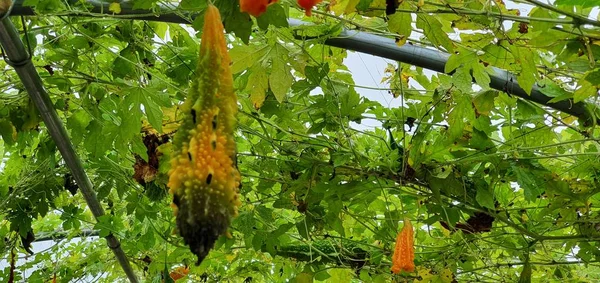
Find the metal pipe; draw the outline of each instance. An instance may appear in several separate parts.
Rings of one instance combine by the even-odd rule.
[[[405,63],[441,73],[445,73],[445,66],[450,56],[450,54],[422,47],[406,44],[402,46],[398,46],[393,39],[388,38],[363,32],[344,30],[336,37],[326,39],[325,44],[332,46],[365,53]],[[530,95],[518,84],[517,79],[514,74],[499,68],[493,67],[493,73],[489,75],[491,81],[489,86],[494,89],[502,91],[508,94],[512,95],[550,107],[577,117],[582,118],[585,122],[590,123],[592,118],[591,112],[586,108],[586,104],[582,102],[574,103],[572,99],[565,100],[553,103],[548,102],[554,97],[549,97],[542,93],[537,85],[534,85]],[[299,26],[304,25],[307,23],[294,19],[290,19],[289,22],[291,26]]]
[[[450,55],[446,53],[422,47],[406,44],[398,47],[393,39],[358,31],[344,30],[339,36],[326,39],[324,43],[328,45],[368,54],[417,66],[444,74],[444,67]],[[529,95],[519,85],[515,76],[508,71],[493,67],[493,73],[489,75],[491,80],[490,87],[524,99],[544,105],[580,118],[587,124],[593,124],[593,111],[591,105],[581,102],[576,103],[571,99],[553,103],[548,102],[554,98],[546,96],[536,84]],[[175,23],[190,24],[195,15],[178,12],[174,12],[175,6],[171,5],[159,5],[160,13],[144,10],[134,10],[131,2],[127,1],[121,2],[121,13],[117,15],[107,14],[109,3],[96,0],[86,0],[87,4],[91,5],[89,12],[83,13],[75,11],[69,12],[70,16],[94,17],[93,13],[97,13],[99,17],[112,17]],[[34,11],[29,7],[22,6],[23,0],[16,0],[12,15],[35,15]],[[295,19],[288,19],[290,26],[299,26],[311,24]],[[600,124],[600,118],[596,118],[597,123]]]
[[[65,129],[55,110],[52,102],[42,83],[41,79],[30,58],[22,42],[16,29],[8,17],[4,17],[0,22],[0,42],[8,59],[7,63],[14,67],[30,97],[36,106],[48,130],[78,185],[83,196],[90,210],[96,219],[104,215],[104,211],[97,199],[93,186],[84,169],[81,161],[77,155]],[[121,248],[119,240],[111,234],[106,237],[107,244],[111,249],[131,282],[138,282],[137,278],[125,254]]]

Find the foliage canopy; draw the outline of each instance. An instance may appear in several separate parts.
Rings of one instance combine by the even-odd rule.
[[[28,282],[87,280],[112,282],[126,278],[103,240],[84,235],[117,235],[141,280],[159,283],[172,270],[186,270],[180,280],[220,282],[305,282],[318,281],[345,282],[435,281],[520,282],[564,280],[591,281],[600,279],[600,218],[599,133],[596,124],[586,124],[569,115],[510,95],[510,83],[503,92],[489,89],[491,67],[513,71],[525,91],[536,85],[554,101],[585,101],[594,114],[600,81],[600,23],[597,19],[599,0],[556,0],[553,5],[527,0],[518,5],[510,1],[464,0],[330,0],[316,5],[310,18],[293,0],[280,0],[256,18],[240,11],[238,0],[212,0],[220,9],[228,35],[235,89],[238,96],[237,160],[242,179],[240,215],[231,222],[230,237],[221,237],[201,266],[180,267],[195,262],[194,256],[174,232],[175,222],[167,191],[171,138],[181,123],[180,107],[195,76],[203,15],[208,0],[183,0],[177,3],[145,0],[110,4],[103,13],[90,12],[92,1],[26,0],[17,3],[32,7],[38,15],[26,18],[24,38],[34,51],[33,61],[108,214],[95,221],[54,144],[14,70],[0,61],[0,130],[3,159],[0,180],[0,250],[8,263],[14,250],[27,260],[14,271],[15,279],[27,277]],[[361,94],[372,86],[357,86],[345,62],[350,52],[322,44],[345,28],[395,38],[398,44],[420,45],[450,53],[445,74],[436,74],[401,62],[391,62],[385,71],[383,93],[401,106],[391,106]],[[395,238],[405,217],[415,226],[415,273],[390,274]],[[136,10],[149,10],[147,16],[169,12],[189,21],[191,25],[123,19],[125,4]],[[25,255],[33,238],[59,239],[56,245],[30,256]],[[290,27],[287,18],[303,19],[313,25]],[[0,279],[10,278],[11,268],[5,264]],[[24,27],[12,18],[21,31]]]

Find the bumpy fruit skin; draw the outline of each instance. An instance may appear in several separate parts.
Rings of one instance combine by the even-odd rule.
[[[404,225],[402,229],[397,236],[395,249],[392,258],[392,266],[391,270],[395,275],[401,271],[414,272],[415,268],[414,259],[414,236],[413,227],[409,219],[405,218],[404,221]]]
[[[313,7],[322,1],[323,0],[298,0],[298,4],[305,10],[305,14],[308,16],[311,16],[311,11]]]
[[[270,4],[278,2],[278,0],[240,0],[240,8],[241,12],[246,12],[251,15],[255,17],[259,16],[267,10],[267,8]]]
[[[199,61],[196,71],[197,78],[193,81],[188,96],[181,109],[184,114],[184,119],[173,140],[173,151],[168,185],[172,194],[178,229],[185,242],[198,257],[197,266],[204,259],[218,237],[227,232],[231,219],[236,216],[239,204],[238,193],[240,177],[235,161],[236,150],[234,139],[234,131],[236,123],[237,101],[233,88],[233,80],[230,68],[230,58],[228,54],[224,33],[224,29],[218,9],[210,4],[205,15],[203,32],[201,40]]]

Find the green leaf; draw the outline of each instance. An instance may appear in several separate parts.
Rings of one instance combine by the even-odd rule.
[[[260,63],[259,60],[269,52],[269,49],[267,45],[240,45],[236,46],[230,50],[230,55],[232,60],[232,64],[231,68],[233,75],[247,70],[255,64]]]
[[[588,81],[586,80],[581,80],[580,83],[580,87],[575,91],[573,95],[573,99],[575,103],[583,101],[587,99],[587,98],[594,97],[598,95],[598,88]]]
[[[97,234],[101,237],[105,237],[111,234],[112,224],[112,217],[109,215],[105,215],[97,218],[97,222],[93,228],[99,230],[99,234]]]
[[[292,281],[294,283],[312,283],[313,281],[313,275],[305,272],[301,272],[303,273],[299,273]]]
[[[536,61],[535,63],[536,54],[530,50],[526,48],[519,48],[513,47],[511,50],[516,59],[516,63],[521,67],[521,69],[518,75],[518,82],[520,86],[524,89],[527,94],[531,94],[532,88],[536,82],[537,72]]]
[[[485,91],[481,92],[474,97],[473,100],[473,105],[475,108],[478,114],[483,115],[489,115],[491,111],[495,109],[495,99],[498,95],[497,91],[488,90],[490,91]]]
[[[475,63],[471,65],[472,71],[472,75],[475,80],[476,83],[485,90],[490,88],[491,78],[482,63],[476,62]]]
[[[328,75],[329,71],[329,67],[327,64],[320,66],[307,66],[305,69],[305,74],[309,82],[316,86],[320,85],[321,81]]]
[[[12,145],[16,142],[17,133],[15,128],[10,121],[8,121],[4,119],[0,120],[0,134],[2,137],[3,142],[7,145],[11,146]]]
[[[347,164],[352,159],[352,155],[344,153],[336,153],[332,155],[333,159],[333,163],[336,167]]]
[[[565,91],[565,90],[555,83],[549,80],[544,80],[537,84],[539,85],[538,90],[539,90],[546,95],[553,98],[550,102],[554,103],[560,101],[574,97],[573,96],[573,94],[569,92]]]
[[[245,43],[248,44],[252,30],[252,21],[249,15],[245,13],[240,12],[237,1],[220,1],[219,3],[230,2],[231,14],[225,18],[225,27],[227,32],[233,32],[238,37]]]
[[[449,127],[448,132],[448,138],[451,142],[455,140],[462,136],[466,124],[465,119],[471,120],[473,115],[473,110],[471,105],[471,99],[465,95],[459,94],[461,93],[456,93],[455,97],[456,103],[451,112],[449,113],[448,118]]]
[[[128,45],[128,46],[119,52],[119,56],[113,61],[112,68],[112,73],[114,77],[119,78],[129,77],[136,76],[137,72],[137,68],[135,64],[138,60],[134,47],[132,45]]]
[[[356,7],[360,0],[341,0],[334,2],[330,8],[332,12],[336,15],[349,14],[353,12],[356,8]]]
[[[309,228],[308,225],[309,225],[305,219],[301,220],[296,223],[296,227],[300,235],[305,239],[309,240],[310,238]]]
[[[162,132],[163,114],[161,107],[170,107],[170,101],[166,98],[168,97],[164,92],[152,87],[145,88],[129,88],[129,94],[126,98],[124,103],[127,107],[127,111],[133,114],[141,111],[141,107],[143,107],[143,111],[148,119],[148,121],[158,132]],[[132,116],[134,124],[136,116]],[[139,132],[139,128],[133,125],[134,129],[137,128]],[[140,128],[141,124],[139,124]]]
[[[454,49],[454,45],[446,33],[442,30],[442,25],[438,19],[432,16],[425,14],[418,14],[417,19],[416,27],[422,29],[426,37],[430,42],[436,46],[445,48],[446,51],[452,53]]]
[[[279,103],[283,102],[285,98],[293,83],[294,83],[290,68],[284,60],[288,57],[280,53],[277,58],[277,52],[273,58],[271,72],[269,76],[269,83],[270,87],[276,98]]]
[[[484,54],[480,56],[481,60],[496,67],[506,69],[513,68],[514,62],[514,56],[508,52],[504,42],[499,43],[501,44],[489,44],[483,48]]]
[[[267,11],[257,18],[257,24],[261,29],[266,30],[271,24],[275,27],[288,27],[287,16],[284,9],[282,5],[276,3],[268,6]]]
[[[543,192],[543,188],[541,186],[542,182],[539,181],[537,176],[528,170],[524,167],[514,164],[516,165],[512,165],[512,169],[516,176],[518,184],[523,188],[524,192],[525,200],[529,201],[533,201]]]
[[[596,86],[599,86],[600,84],[600,69],[595,69],[595,70],[588,72],[585,76],[585,80]]]
[[[534,18],[545,19],[555,19],[556,17],[548,10],[541,7],[535,7],[530,11],[530,16]],[[553,23],[544,21],[538,21],[532,20],[529,27],[533,26],[533,30],[537,32],[545,32],[551,29],[554,25]]]
[[[256,64],[251,70],[249,78],[249,83],[246,89],[246,91],[250,92],[250,98],[255,109],[261,108],[263,104],[266,97],[266,93],[269,87],[269,79],[267,75],[267,70],[260,65]]]
[[[133,3],[133,9],[146,10],[148,10],[154,7],[154,5],[159,1],[157,0],[134,0]]]
[[[145,161],[148,162],[148,156],[147,149],[143,142],[141,137],[139,137],[134,139],[133,138],[132,148],[133,152],[139,156]]]
[[[47,12],[56,11],[62,8],[64,9],[65,8],[60,1],[54,0],[40,1],[42,0],[26,0],[23,2],[23,6],[28,6],[35,7],[35,10],[39,12]]]
[[[478,189],[477,187],[476,201],[482,206],[491,209],[495,209],[495,199],[493,193],[487,188],[483,188],[479,187]]]
[[[328,279],[332,277],[327,271],[328,270],[323,270],[325,271],[321,271],[314,274],[314,279],[319,281],[323,281]]]
[[[388,28],[391,32],[396,33],[407,38],[411,36],[412,30],[412,15],[409,13],[396,13],[389,16],[388,24]],[[408,2],[403,2],[399,5],[401,9],[405,9],[409,6]]]
[[[600,6],[600,0],[556,0],[555,5],[563,5],[578,6],[582,6],[583,8],[592,7],[596,7]]]
[[[350,269],[346,268],[337,268],[329,271],[329,273],[331,276],[333,282],[348,282],[352,281],[354,272]]]
[[[455,53],[451,54],[446,63],[445,67],[444,72],[448,74],[450,73],[462,65],[474,65],[479,63],[478,60],[477,54],[474,52],[465,48],[458,47]]]
[[[472,91],[472,85],[473,87],[472,78],[468,68],[463,67],[459,67],[461,68],[456,69],[455,73],[452,75],[453,79],[452,81],[455,86],[460,90],[466,93]]]
[[[370,6],[373,1],[374,0],[359,0],[361,1],[357,4],[356,9],[359,11],[366,11]]]
[[[120,14],[121,12],[121,7],[120,3],[116,2],[113,2],[109,4],[109,11],[115,14]]]
[[[202,11],[206,9],[207,7],[208,1],[206,0],[182,0],[179,4],[180,9],[191,10]],[[142,0],[145,1],[155,1],[153,0]],[[136,2],[138,1],[140,0],[136,0]]]

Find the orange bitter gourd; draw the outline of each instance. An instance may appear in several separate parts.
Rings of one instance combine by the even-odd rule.
[[[234,134],[236,124],[237,100],[233,88],[233,79],[230,67],[231,60],[227,50],[224,29],[218,9],[210,4],[205,13],[196,77],[193,81],[187,97],[181,108],[184,118],[173,140],[173,152],[168,185],[173,196],[173,204],[178,230],[191,251],[198,256],[197,266],[205,258],[219,236],[226,233],[232,218],[236,216],[239,204],[238,193],[240,182],[240,176],[236,164],[236,152]]]
[[[404,221],[404,225],[401,231],[397,234],[396,244],[392,258],[392,266],[391,270],[395,275],[401,271],[414,272],[415,268],[414,259],[414,236],[413,227],[409,219],[405,218]]]
[[[311,16],[312,8],[316,5],[322,1],[323,0],[298,0],[298,2],[299,6],[303,8],[305,10],[305,14],[308,16]]]
[[[266,12],[268,6],[279,1],[280,0],[240,0],[240,11],[242,12],[246,12],[251,15],[255,17],[258,17],[265,12]]]

